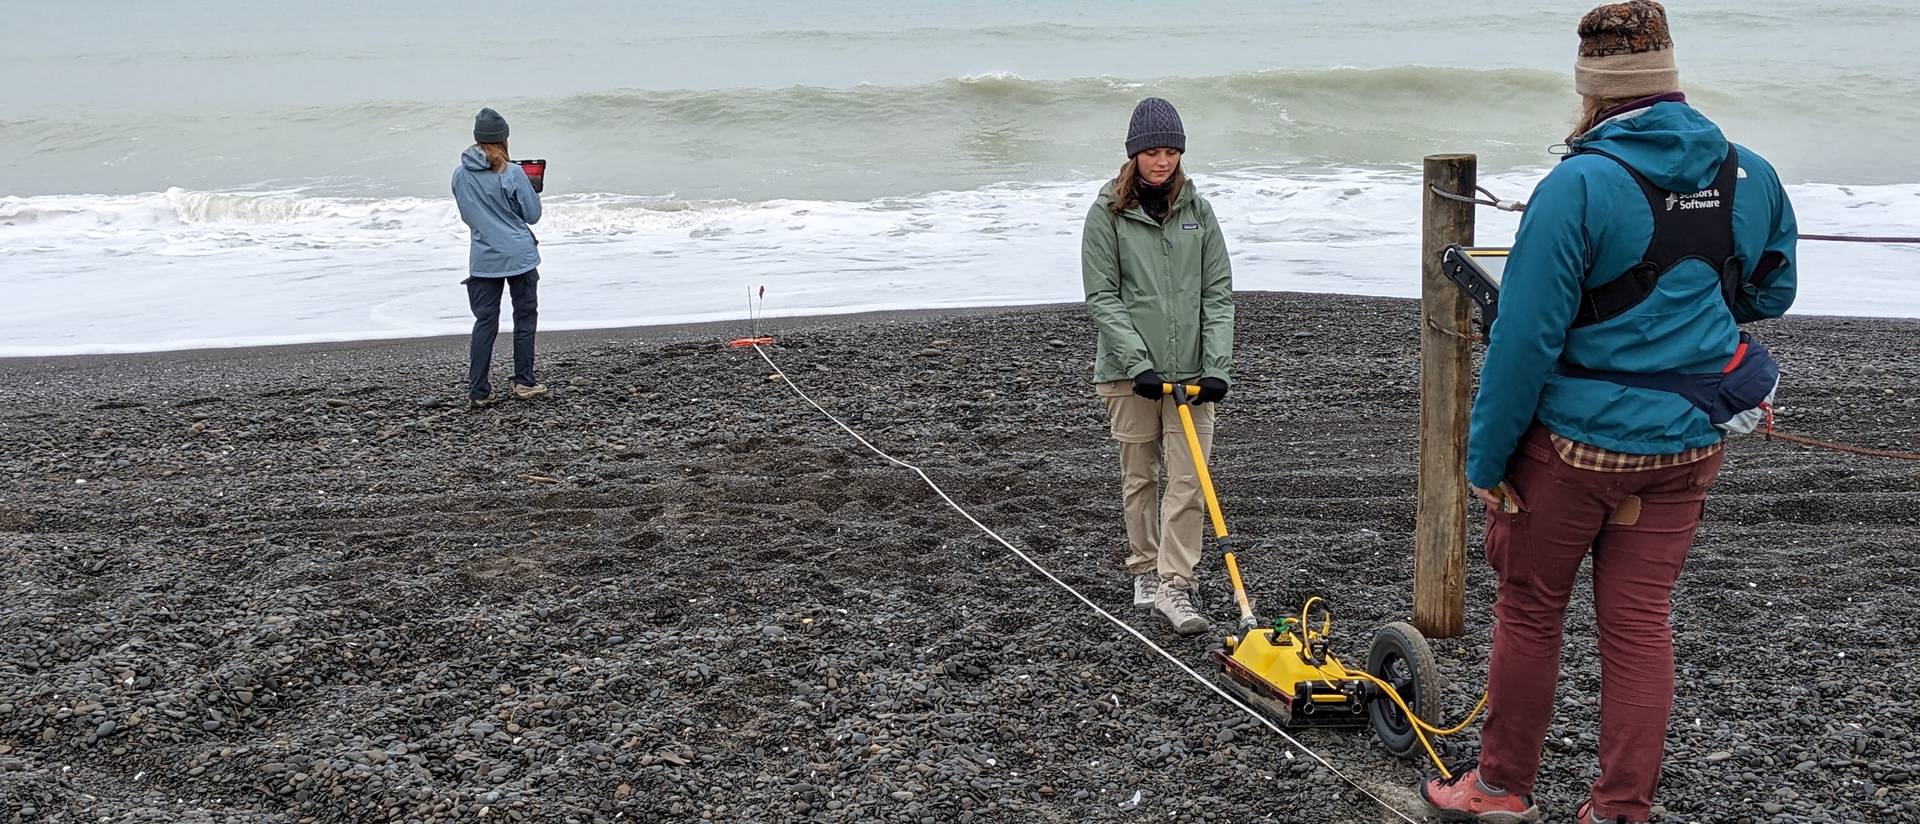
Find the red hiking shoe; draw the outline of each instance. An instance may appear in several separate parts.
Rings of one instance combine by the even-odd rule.
[[[1540,821],[1540,811],[1529,796],[1496,790],[1483,784],[1477,768],[1456,775],[1453,779],[1437,779],[1424,783],[1419,790],[1421,795],[1442,822],[1481,822],[1485,824],[1517,824]]]

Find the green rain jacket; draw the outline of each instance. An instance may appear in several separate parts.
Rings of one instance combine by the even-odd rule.
[[[1234,326],[1231,270],[1225,242],[1211,207],[1189,181],[1183,185],[1164,223],[1156,223],[1138,206],[1120,215],[1112,212],[1113,185],[1109,184],[1091,206],[1083,231],[1082,268],[1086,300],[1096,326],[1098,340],[1093,382],[1125,381],[1150,368],[1171,382],[1211,377],[1230,382]]]

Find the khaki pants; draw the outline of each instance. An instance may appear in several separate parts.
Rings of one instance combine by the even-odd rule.
[[[1176,404],[1170,396],[1155,402],[1133,394],[1130,380],[1099,384],[1095,389],[1109,411],[1112,438],[1121,446],[1122,494],[1130,552],[1125,566],[1131,575],[1155,571],[1163,578],[1179,577],[1191,582],[1202,549],[1204,501]],[[1215,416],[1214,404],[1192,406],[1194,423],[1203,451],[1210,456]],[[1156,502],[1155,495],[1163,463],[1167,479],[1164,492]]]

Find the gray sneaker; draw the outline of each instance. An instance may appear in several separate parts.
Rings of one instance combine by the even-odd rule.
[[[525,385],[515,384],[512,388],[513,395],[517,400],[526,401],[547,395],[547,388],[542,384]]]
[[[1155,599],[1155,609],[1168,620],[1173,629],[1181,635],[1190,635],[1206,631],[1211,623],[1194,608],[1191,584],[1177,577],[1163,580]]]
[[[1161,580],[1156,572],[1149,572],[1133,575],[1133,603],[1136,609],[1142,612],[1151,612],[1155,605],[1155,598],[1161,586]]]
[[[1583,803],[1576,812],[1578,824],[1645,824],[1641,822],[1631,822],[1623,816],[1611,821],[1600,818],[1592,809],[1591,800]]]

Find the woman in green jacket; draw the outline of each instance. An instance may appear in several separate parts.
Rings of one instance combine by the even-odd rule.
[[[1203,498],[1174,399],[1163,396],[1162,383],[1197,383],[1201,388],[1193,414],[1203,452],[1211,449],[1216,403],[1228,395],[1234,315],[1230,266],[1223,238],[1211,207],[1180,169],[1186,136],[1175,108],[1162,98],[1147,98],[1133,110],[1126,146],[1129,159],[1096,200],[1085,221],[1082,256],[1084,287],[1098,338],[1093,380],[1110,416],[1112,438],[1120,443],[1124,510],[1130,550],[1126,563],[1137,609],[1160,612],[1181,635],[1205,631],[1210,624],[1193,606],[1193,574],[1202,546]],[[1168,479],[1157,505],[1155,492],[1162,463]]]

